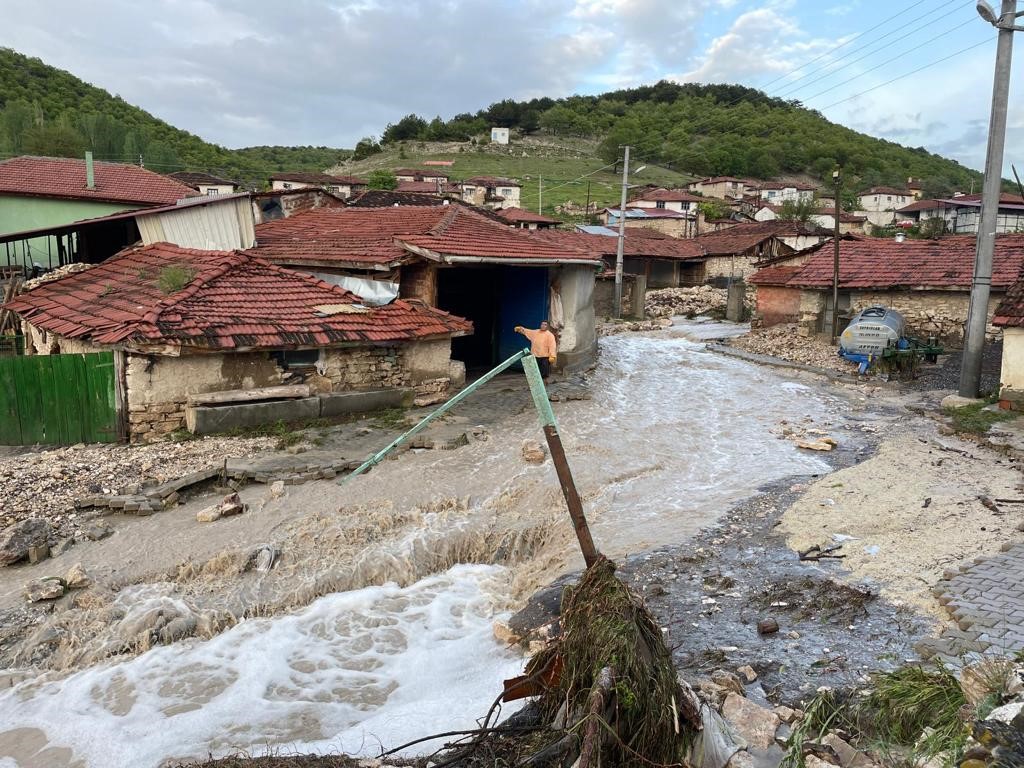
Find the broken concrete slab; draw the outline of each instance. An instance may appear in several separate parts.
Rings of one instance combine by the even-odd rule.
[[[328,417],[395,408],[407,408],[412,406],[417,392],[411,388],[367,390],[346,392],[325,393],[318,395],[320,402],[320,417]]]
[[[320,417],[320,401],[319,396],[299,399],[257,403],[247,403],[226,405],[217,407],[209,406],[190,406],[186,408],[186,424],[190,432],[199,435],[213,434],[278,422],[295,423],[309,421]]]

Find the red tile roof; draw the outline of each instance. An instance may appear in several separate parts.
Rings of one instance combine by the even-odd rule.
[[[740,224],[721,231],[699,235],[696,239],[708,255],[728,255],[741,253],[773,237],[802,234],[814,234],[818,232],[817,226],[805,227],[795,222],[775,221]]]
[[[423,177],[436,178],[440,177],[447,180],[449,177],[447,173],[437,170],[429,170],[410,168],[401,168],[393,170],[394,176],[412,176],[417,179],[422,179]]]
[[[142,206],[172,204],[180,199],[196,195],[196,190],[175,180],[134,165],[94,161],[95,190],[86,189],[86,168],[84,159],[23,156],[0,162],[0,195],[19,195],[108,202]]]
[[[1024,327],[1024,280],[1019,279],[1009,289],[1003,299],[996,308],[992,323],[997,326],[1008,327]]]
[[[206,185],[211,186],[216,185],[220,186],[227,185],[234,187],[238,186],[236,183],[213,175],[208,173],[195,171],[182,171],[166,174],[169,178],[173,179],[194,189],[198,189],[199,185]]]
[[[34,325],[61,336],[88,340],[97,344],[167,345],[226,350],[247,348],[266,349],[325,346],[356,342],[396,342],[471,332],[471,322],[416,303],[397,301],[382,307],[364,308],[356,295],[312,277],[282,268],[239,251],[202,251],[159,243],[128,249],[89,270],[46,283],[22,295],[5,305]],[[167,294],[160,288],[160,278],[173,268],[183,277],[184,286]]]
[[[850,289],[933,288],[967,290],[970,286],[973,272],[976,240],[975,236],[949,236],[933,240],[907,240],[901,243],[886,238],[845,239],[840,242],[840,287]],[[1024,264],[1024,235],[999,235],[996,240],[993,264],[992,288],[1005,290],[1015,282]],[[833,254],[830,249],[821,249],[809,258],[787,284],[800,287],[823,288],[831,286],[833,277]]]
[[[796,266],[773,266],[761,268],[748,278],[749,282],[759,285],[785,286],[803,267],[798,265]]]
[[[354,207],[306,211],[288,218],[264,223],[256,227],[257,247],[254,253],[276,263],[289,264],[333,263],[359,267],[388,267],[411,259],[415,253],[429,252],[432,258],[501,260],[552,263],[589,260],[586,254],[537,242],[526,232],[513,229],[463,205],[452,204],[447,206],[404,206],[381,208]]]
[[[908,213],[923,210],[946,208],[950,206],[942,201],[935,199],[922,199],[909,204],[898,209],[896,209],[896,213]]]
[[[521,187],[520,183],[515,180],[501,177],[483,176],[476,176],[464,180],[463,183],[477,186],[494,187],[498,186],[513,187]]]
[[[751,189],[758,190],[780,190],[790,188],[802,191],[809,191],[816,190],[817,186],[796,182],[772,181],[767,181],[763,182],[759,182]]]
[[[516,207],[499,209],[495,212],[498,216],[512,223],[561,224],[560,220],[538,214]]]
[[[913,197],[912,193],[908,190],[904,189],[897,189],[892,187],[882,186],[872,187],[866,190],[857,193],[859,197],[878,194]]]
[[[408,192],[426,194],[438,194],[438,183],[434,181],[398,181],[395,191],[402,192]],[[458,186],[441,182],[441,193],[458,193]]]
[[[665,238],[649,236],[640,229],[626,228],[624,240],[624,255],[639,257],[679,260],[701,259],[705,254],[695,239]],[[590,254],[592,258],[602,258],[616,256],[618,238],[610,236],[558,230],[543,230],[530,233],[533,237]]]
[[[339,176],[322,173],[304,172],[278,172],[269,177],[271,181],[282,181],[312,184],[353,186],[366,185],[367,180],[351,176]]]

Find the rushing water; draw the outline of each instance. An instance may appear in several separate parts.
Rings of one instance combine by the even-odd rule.
[[[503,679],[519,673],[523,660],[494,640],[491,623],[511,610],[510,571],[494,566],[464,564],[401,588],[393,584],[328,595],[292,615],[246,621],[212,639],[159,647],[130,660],[99,665],[67,676],[29,680],[0,695],[0,768],[58,768],[62,766],[155,768],[168,760],[247,750],[343,751],[370,755],[427,734],[473,725],[492,701]],[[817,456],[803,453],[771,431],[782,421],[827,424],[842,415],[839,403],[815,389],[786,379],[769,370],[705,351],[700,339],[732,332],[730,327],[686,324],[662,333],[604,338],[600,364],[592,379],[593,400],[557,408],[564,441],[599,547],[615,556],[686,539],[764,483],[789,475],[825,472],[829,466]],[[517,517],[528,518],[540,497],[510,489],[541,489],[554,499],[550,465],[528,466],[516,457],[522,439],[537,438],[536,422],[529,416],[510,422],[501,437],[458,451],[409,455],[353,484],[353,494],[368,499],[385,489],[401,503],[443,492],[506,494]],[[400,465],[418,480],[415,489],[400,487]]]

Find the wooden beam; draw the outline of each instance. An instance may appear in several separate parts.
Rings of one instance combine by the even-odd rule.
[[[274,399],[288,399],[305,398],[310,396],[310,386],[303,384],[297,385],[283,385],[243,390],[239,389],[188,395],[188,405],[209,405],[258,401]]]

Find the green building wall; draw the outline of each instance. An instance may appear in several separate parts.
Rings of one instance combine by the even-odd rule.
[[[0,235],[43,227],[56,226],[127,210],[135,210],[143,206],[120,203],[108,203],[84,200],[69,200],[21,196],[2,195],[0,199]],[[59,260],[56,239],[43,237],[0,246],[0,266],[7,266],[9,262],[13,264],[23,264],[29,267],[35,262],[45,266],[59,266]]]

